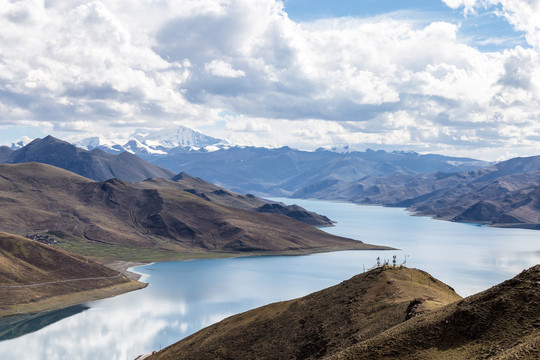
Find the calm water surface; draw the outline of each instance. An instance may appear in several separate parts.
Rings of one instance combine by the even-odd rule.
[[[352,204],[302,200],[278,199],[287,203],[295,203],[328,216],[338,222],[335,227],[324,229],[330,233],[354,238],[369,243],[386,245],[402,249],[394,251],[348,251],[304,256],[262,257],[159,263],[135,268],[150,285],[145,289],[113,298],[21,319],[3,319],[0,325],[0,359],[134,359],[137,355],[164,347],[202,328],[233,314],[272,302],[298,297],[338,283],[374,265],[377,256],[390,260],[395,253],[401,263],[407,254],[407,266],[421,268],[455,288],[460,295],[466,296],[485,289],[517,274],[522,270],[540,262],[540,232],[516,229],[502,229],[432,220],[428,218],[410,216],[402,209],[360,206]]]

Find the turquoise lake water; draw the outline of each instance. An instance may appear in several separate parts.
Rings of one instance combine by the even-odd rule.
[[[338,222],[335,227],[324,229],[330,233],[354,238],[369,243],[392,246],[401,250],[389,251],[348,251],[300,256],[260,257],[157,263],[135,268],[150,285],[145,289],[116,297],[34,316],[26,319],[3,319],[0,323],[0,359],[133,359],[138,355],[162,348],[202,328],[231,315],[273,302],[302,296],[338,283],[374,265],[378,256],[382,259],[391,259],[395,254],[400,264],[407,256],[407,265],[425,270],[451,286],[462,296],[470,295],[503,281],[540,262],[540,232],[516,229],[502,229],[440,221],[422,217],[409,216],[403,209],[363,206],[344,203],[291,199],[276,199],[289,204],[295,203],[325,215]]]

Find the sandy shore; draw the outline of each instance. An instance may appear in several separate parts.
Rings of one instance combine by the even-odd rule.
[[[138,266],[147,265],[148,263],[129,261],[115,260],[108,262],[102,262],[103,265],[108,267],[121,273],[127,277],[132,280],[138,281],[140,279],[141,275],[127,270],[130,268]]]

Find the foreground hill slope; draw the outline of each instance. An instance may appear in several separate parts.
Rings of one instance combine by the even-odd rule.
[[[154,355],[149,359],[293,359],[316,359],[339,351],[376,335],[421,313],[461,299],[452,289],[424,272],[415,269],[395,268],[385,270],[380,268],[358,275],[336,286],[320,291],[299,299],[272,304],[241,314],[233,316],[202,330]]]
[[[119,273],[96,262],[16,235],[0,232],[0,316],[21,312],[43,310],[50,307],[65,306],[85,301],[111,296],[143,287],[144,284],[132,281]]]
[[[176,258],[182,253],[244,254],[249,253],[299,253],[348,249],[370,249],[381,248],[350,239],[334,236],[283,215],[262,213],[227,207],[207,201],[194,194],[166,187],[145,188],[115,179],[100,182],[96,182],[52,166],[38,163],[26,163],[15,165],[0,165],[0,229],[21,235],[48,234],[58,238],[64,248],[100,258],[109,258],[154,261],[159,259]]]
[[[62,168],[91,179],[100,181],[117,178],[130,182],[136,182],[152,177],[160,177],[169,178],[175,176],[173,172],[147,162],[128,152],[115,155],[106,153],[98,149],[91,151],[84,150],[76,147],[67,142],[55,138],[50,135],[42,139],[36,139],[20,149],[13,151],[9,151],[5,148],[0,151],[0,162],[14,164],[32,162],[38,162],[53,165]]]
[[[413,319],[358,344],[330,358],[337,360],[362,359],[390,359],[394,358],[409,359],[540,359],[540,265],[536,265],[513,278],[485,291]]]

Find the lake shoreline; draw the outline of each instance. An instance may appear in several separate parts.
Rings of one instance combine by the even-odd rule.
[[[141,274],[133,272],[129,270],[134,267],[148,265],[152,263],[150,262],[124,261],[122,260],[113,260],[111,261],[106,261],[102,262],[103,265],[119,272],[128,278],[137,281],[141,278]]]
[[[106,287],[50,297],[39,301],[0,308],[0,318],[3,318],[16,315],[20,315],[33,314],[57,310],[94,301],[110,298],[133,291],[142,289],[148,286],[148,284],[132,280],[127,282]]]

